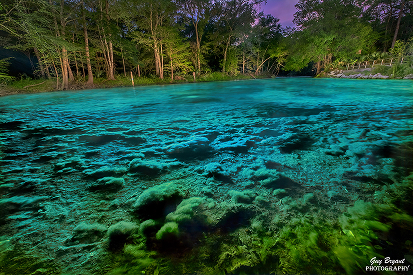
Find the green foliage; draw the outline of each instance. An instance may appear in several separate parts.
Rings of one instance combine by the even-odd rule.
[[[229,47],[226,60],[221,62],[221,66],[224,67],[225,65],[225,72],[231,75],[236,76],[239,74],[238,68],[239,58],[238,52],[236,48]]]
[[[121,254],[115,254],[108,260],[117,264],[106,274],[111,275],[124,275],[147,274],[159,274],[159,270],[157,266],[160,263],[155,260],[157,253],[153,252],[147,251],[145,244],[140,240],[136,240],[136,244],[130,244],[125,246]],[[158,270],[158,272],[155,271]]]
[[[304,68],[311,62],[316,63],[317,73],[321,72],[321,69],[329,67],[333,60],[337,60],[341,61],[347,59],[354,58],[360,50],[367,53],[373,49],[374,43],[378,38],[371,26],[361,21],[359,16],[360,12],[359,7],[352,2],[343,2],[339,0],[321,1],[311,1],[301,0],[298,5],[299,10],[295,15],[295,22],[299,24],[304,30],[297,32],[292,35],[290,54],[287,59],[286,69],[299,71]]]
[[[376,67],[375,65],[371,72],[373,74],[377,74],[379,73],[383,75],[390,75],[391,73],[391,67],[382,65],[377,65]]]
[[[48,275],[61,274],[61,273],[56,263],[54,263],[53,259],[39,256],[29,253],[24,249],[18,246],[4,245],[10,241],[2,237],[0,240],[0,274],[23,274],[36,275],[41,274]]]
[[[8,63],[9,58],[4,58],[6,59],[0,59],[0,84],[6,84],[6,85],[10,83],[13,79],[13,77],[12,77],[7,74],[8,72],[9,61]]]
[[[209,73],[202,75],[199,77],[197,79],[198,82],[203,82],[222,81],[239,80],[248,79],[252,79],[250,78],[252,77],[243,75],[231,76],[225,73],[219,72],[211,72],[213,73]]]
[[[397,40],[393,48],[390,49],[389,52],[391,56],[396,58],[399,60],[405,55],[407,48],[407,44],[402,41],[398,40]]]
[[[338,237],[340,236],[339,229],[337,225],[314,215],[301,218],[297,218],[293,219],[285,225],[279,235],[278,243],[281,245],[277,249],[277,254],[280,258],[280,267],[283,272],[289,274],[301,274],[305,273],[314,274],[334,274],[340,271],[337,260],[332,249],[338,242]]]

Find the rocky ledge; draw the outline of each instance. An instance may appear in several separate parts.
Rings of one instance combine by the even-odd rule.
[[[337,71],[333,71],[327,74],[328,77],[335,78],[340,78],[359,79],[385,79],[394,78],[387,75],[383,75],[379,73],[375,74],[371,74],[356,73],[347,75],[342,71],[344,70],[335,70]],[[402,78],[400,77],[396,77],[396,79],[413,79],[413,74],[409,74]]]

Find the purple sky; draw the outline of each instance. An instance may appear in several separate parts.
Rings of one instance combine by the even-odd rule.
[[[267,0],[267,4],[262,6],[263,9],[265,14],[271,14],[275,17],[280,19],[280,23],[283,27],[290,26],[295,26],[292,22],[294,16],[293,16],[296,11],[295,6],[295,4],[297,4],[299,0]]]

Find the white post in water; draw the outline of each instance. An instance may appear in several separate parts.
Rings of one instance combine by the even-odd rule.
[[[131,72],[131,79],[133,87],[134,87],[134,83],[133,74],[131,70],[130,74]]]
[[[193,74],[194,82],[196,82],[196,73],[194,71]]]

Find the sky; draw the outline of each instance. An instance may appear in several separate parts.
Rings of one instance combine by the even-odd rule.
[[[275,17],[281,20],[279,23],[284,27],[289,26],[295,26],[292,22],[294,16],[293,16],[296,11],[295,4],[297,4],[299,0],[267,0],[267,4],[263,5],[263,9],[265,14],[271,14]]]

